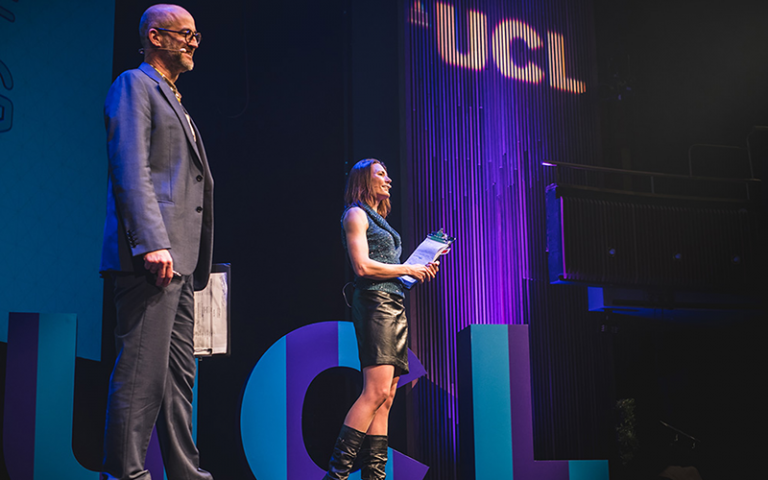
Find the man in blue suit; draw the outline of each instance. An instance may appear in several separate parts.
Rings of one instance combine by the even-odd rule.
[[[199,131],[183,106],[175,83],[179,75],[194,68],[193,56],[201,41],[192,16],[185,9],[174,5],[153,5],[143,15],[139,27],[145,62],[137,69],[126,71],[115,80],[104,103],[109,162],[109,184],[101,272],[114,281],[114,296],[117,315],[116,339],[117,357],[110,381],[105,438],[104,479],[145,480],[152,478],[144,466],[152,429],[156,425],[168,479],[209,480],[212,475],[199,468],[199,454],[192,437],[192,396],[196,367],[193,348],[194,292],[207,285],[212,261],[213,223],[213,182]]]

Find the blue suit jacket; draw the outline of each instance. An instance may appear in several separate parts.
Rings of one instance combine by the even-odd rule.
[[[138,69],[126,71],[115,80],[108,93],[104,110],[109,162],[109,183],[101,271],[144,272],[143,254],[160,249],[169,249],[174,262],[174,270],[184,275],[194,274],[195,288],[199,290],[207,284],[212,262],[213,232],[213,182],[200,134],[193,123],[197,140],[195,141],[183,108],[165,81],[149,64],[143,63]]]

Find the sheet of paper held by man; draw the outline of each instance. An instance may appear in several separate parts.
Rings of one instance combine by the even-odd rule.
[[[441,228],[440,230],[429,234],[404,263],[410,265],[414,264],[423,265],[436,261],[441,256],[447,254],[456,238],[446,235]],[[409,290],[418,281],[414,278],[405,274],[405,276],[398,277],[405,287]]]
[[[228,330],[229,324],[227,316],[228,290],[227,274],[223,272],[211,274],[208,284],[204,290],[195,293],[194,351],[196,356],[207,356],[227,353],[229,334]]]

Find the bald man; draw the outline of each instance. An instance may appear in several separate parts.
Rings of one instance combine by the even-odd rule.
[[[149,480],[151,476],[144,466],[153,426],[157,426],[158,437],[168,478],[190,480],[212,479],[209,473],[199,468],[199,455],[192,436],[192,400],[196,366],[193,349],[194,292],[208,283],[212,260],[213,224],[213,182],[199,131],[183,106],[175,83],[181,73],[194,69],[193,57],[201,39],[192,16],[185,9],[174,5],[153,5],[143,14],[139,27],[145,63],[120,75],[111,86],[104,106],[109,160],[109,184],[101,272],[113,284],[117,316],[116,339],[117,357],[110,381],[105,438],[105,452],[102,479]]]

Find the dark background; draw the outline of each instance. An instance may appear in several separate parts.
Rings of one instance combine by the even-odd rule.
[[[692,144],[711,144],[744,147],[752,125],[768,125],[768,3],[743,0],[726,1],[595,0],[596,40],[601,97],[600,103],[604,166],[685,174],[689,173],[688,150]],[[766,475],[761,459],[768,444],[765,437],[766,417],[764,408],[766,315],[764,310],[750,319],[723,318],[711,321],[695,314],[686,319],[612,317],[605,320],[614,342],[615,398],[635,400],[638,443],[633,460],[622,464],[619,445],[614,446],[611,465],[612,478],[651,478],[666,464],[695,465],[704,479],[757,478]],[[694,175],[747,177],[749,171],[742,155],[694,162]],[[660,419],[699,439],[695,445],[662,426]],[[764,150],[754,160],[755,175],[764,179],[766,159]],[[765,277],[756,279],[756,289],[764,295],[766,284]],[[613,412],[617,425],[621,419],[620,410]],[[678,183],[671,186],[673,192],[686,187]],[[714,184],[705,194],[717,195]],[[755,135],[753,144],[766,141]]]
[[[596,36],[601,91],[605,100],[622,95],[622,101],[604,101],[603,106],[603,137],[607,162],[620,166],[618,146],[630,149],[631,165],[634,169],[680,173],[687,173],[687,150],[690,145],[697,143],[746,146],[746,137],[752,125],[765,125],[768,120],[768,31],[765,27],[768,16],[768,3],[745,0],[724,1],[662,0],[595,0]]]
[[[240,400],[244,383],[259,357],[279,338],[302,325],[347,317],[340,289],[350,278],[340,240],[340,220],[345,173],[353,162],[368,155],[385,159],[397,189],[400,166],[398,1],[356,2],[350,0],[271,2],[184,1],[204,36],[194,71],[181,76],[178,83],[186,107],[202,132],[216,184],[215,262],[232,262],[232,357],[202,360],[199,371],[199,442],[202,464],[221,480],[251,478],[239,439]],[[721,1],[594,0],[598,76],[603,99],[600,104],[605,166],[686,173],[688,146],[696,142],[743,146],[751,125],[768,125],[768,4],[749,0]],[[638,470],[648,474],[667,440],[656,424],[660,418],[702,439],[699,455],[692,459],[706,480],[756,474],[765,450],[765,411],[758,396],[765,385],[765,325],[762,319],[713,322],[681,322],[613,317],[614,378],[609,380],[617,398],[636,398],[646,461]],[[107,322],[103,363],[77,359],[74,451],[87,468],[98,469],[106,387],[112,339]],[[357,385],[352,371],[332,371],[315,382],[308,397],[313,408],[329,412],[324,425],[306,426],[331,441]],[[116,0],[114,75],[139,64],[137,24],[142,12],[154,2]],[[611,458],[614,474],[631,476],[617,467],[618,447],[580,453],[583,458]],[[392,225],[399,229],[401,200],[395,192]],[[343,380],[344,389],[330,388]],[[614,445],[615,438],[597,443]]]

